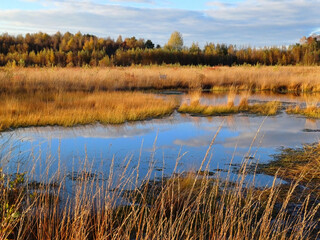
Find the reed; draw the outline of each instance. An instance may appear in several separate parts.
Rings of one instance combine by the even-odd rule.
[[[229,67],[202,67],[150,66],[138,67],[89,68],[0,68],[0,92],[25,92],[44,91],[48,92],[75,91],[85,91],[89,92],[96,91],[131,90],[136,89],[144,90],[149,89],[159,90],[166,89],[211,89],[215,91],[228,90],[276,91],[283,92],[315,92],[320,91],[320,67],[315,66],[313,67],[300,66],[254,67],[241,66]]]
[[[280,185],[276,185],[274,180],[272,187],[262,188],[255,188],[253,183],[245,185],[243,181],[245,176],[240,169],[238,181],[232,183],[229,178],[223,179],[217,175],[210,177],[199,170],[206,170],[207,153],[203,160],[203,168],[199,169],[198,173],[180,174],[175,174],[168,178],[164,177],[159,181],[151,181],[150,176],[150,170],[142,182],[138,184],[139,174],[139,168],[130,170],[130,160],[124,162],[121,174],[117,177],[113,159],[108,176],[104,176],[90,170],[90,167],[84,167],[78,172],[74,189],[74,194],[65,199],[63,185],[67,177],[60,168],[56,174],[55,178],[48,176],[42,181],[37,184],[28,181],[29,177],[19,174],[12,175],[2,172],[0,180],[0,224],[0,239],[7,239],[262,239],[317,239],[319,235],[319,211],[320,203],[312,197],[312,192],[307,193],[297,205],[292,205],[292,200],[297,189],[307,173],[305,172],[284,188]],[[241,169],[247,168],[243,165]]]
[[[96,92],[92,93],[76,92],[58,93],[40,92],[33,94],[29,93],[21,94],[1,94],[0,99],[0,117],[1,121],[0,126],[0,130],[5,130],[11,128],[34,126],[56,125],[65,126],[72,126],[80,124],[89,124],[97,122],[115,124],[123,123],[127,121],[131,121],[144,120],[149,118],[160,117],[171,114],[177,106],[175,100],[170,98],[164,99],[152,94],[147,94],[136,92]]]
[[[198,114],[208,116],[239,113],[249,113],[263,115],[276,115],[281,107],[281,103],[277,101],[273,101],[265,103],[257,103],[249,105],[246,99],[243,99],[237,107],[229,100],[227,104],[213,105],[203,105],[198,101],[194,101],[189,104],[185,103],[180,106],[178,110],[181,113]]]

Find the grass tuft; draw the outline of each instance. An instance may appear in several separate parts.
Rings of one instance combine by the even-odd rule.
[[[264,103],[258,103],[251,105],[248,104],[247,100],[241,100],[240,104],[237,106],[230,102],[224,105],[203,105],[198,102],[200,101],[194,102],[189,103],[191,104],[182,104],[178,110],[181,113],[198,114],[208,116],[228,114],[241,113],[249,113],[263,115],[276,115],[281,107],[281,102],[275,101]]]

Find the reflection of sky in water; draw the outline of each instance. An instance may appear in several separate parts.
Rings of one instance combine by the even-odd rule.
[[[154,155],[154,173],[158,176],[162,174],[156,170],[162,169],[164,161],[164,173],[170,175],[173,170],[179,153],[184,156],[179,160],[178,171],[187,171],[197,169],[200,165],[203,158],[214,135],[223,121],[223,126],[210,152],[208,160],[210,159],[209,169],[213,170],[218,168],[228,170],[231,159],[233,164],[240,164],[248,152],[253,139],[257,136],[249,155],[255,158],[248,160],[254,162],[265,162],[271,159],[270,155],[274,153],[281,147],[294,147],[299,146],[303,143],[311,143],[319,140],[318,132],[304,132],[303,129],[318,129],[319,121],[289,116],[284,113],[278,116],[269,118],[241,114],[223,117],[192,117],[185,115],[175,114],[167,118],[112,126],[103,126],[98,124],[93,126],[66,128],[58,127],[45,127],[20,129],[2,134],[2,142],[8,139],[13,146],[12,156],[16,156],[21,152],[20,158],[15,157],[15,159],[23,159],[22,169],[33,169],[36,176],[43,172],[47,164],[44,159],[49,159],[51,169],[48,171],[54,173],[58,167],[58,158],[62,168],[69,172],[82,169],[86,158],[88,168],[108,174],[113,156],[115,167],[119,174],[124,169],[125,159],[132,159],[129,165],[131,169],[137,166],[140,150],[142,146],[140,173],[142,177],[146,174],[152,158],[154,139],[157,148]],[[268,176],[258,175],[256,179],[258,185],[271,182],[273,178]],[[35,157],[28,157],[31,151]],[[222,177],[228,173],[221,172]],[[13,166],[11,161],[7,166]],[[6,143],[7,149],[10,144]]]
[[[297,147],[304,143],[311,143],[319,140],[319,133],[305,130],[318,130],[319,121],[295,116],[289,116],[284,113],[275,117],[262,117],[242,114],[220,117],[193,117],[176,113],[164,119],[156,119],[148,121],[130,123],[119,125],[104,126],[100,125],[68,128],[56,127],[43,127],[18,129],[12,132],[2,133],[1,141],[6,144],[0,144],[3,165],[7,159],[11,159],[7,167],[12,170],[16,170],[16,162],[21,162],[21,170],[26,169],[38,176],[45,173],[46,166],[50,166],[49,173],[55,173],[59,165],[68,173],[83,169],[84,164],[95,172],[108,174],[113,157],[116,174],[121,174],[125,168],[125,164],[130,160],[128,173],[138,165],[140,151],[142,147],[140,170],[140,175],[145,176],[151,163],[154,170],[153,174],[159,176],[164,163],[164,173],[168,175],[172,173],[179,155],[183,157],[179,161],[178,168],[179,172],[198,169],[212,139],[222,122],[223,126],[217,137],[208,157],[210,170],[220,169],[229,170],[231,159],[233,164],[241,164],[249,153],[250,158],[249,162],[266,162],[272,159],[270,155],[277,152],[280,147]],[[236,104],[243,98],[248,98],[250,102],[258,100],[265,101],[276,100],[291,103],[303,103],[306,96],[276,95],[265,94],[259,95],[244,93],[236,96],[231,96]],[[175,97],[183,102],[188,102],[194,98],[200,97],[201,102],[205,104],[220,104],[228,102],[228,93],[216,93],[218,94],[186,95],[176,95]],[[257,186],[272,182],[273,178],[261,174],[257,176]],[[220,176],[226,176],[226,172],[220,172]],[[153,146],[156,139],[154,155]],[[248,151],[252,143],[252,148]]]

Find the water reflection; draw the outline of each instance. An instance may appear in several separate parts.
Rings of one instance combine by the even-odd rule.
[[[47,166],[51,166],[48,172],[53,174],[60,166],[71,176],[87,164],[93,172],[108,174],[113,158],[115,167],[120,174],[130,159],[129,167],[135,169],[140,161],[140,173],[143,177],[148,171],[151,164],[155,170],[154,174],[163,169],[165,174],[170,175],[174,169],[178,156],[184,154],[179,161],[178,172],[193,170],[198,168],[213,137],[222,123],[223,125],[209,155],[209,170],[219,169],[228,170],[232,158],[233,164],[241,164],[247,154],[251,154],[250,162],[266,162],[271,159],[270,155],[276,153],[280,147],[294,147],[299,146],[303,143],[311,143],[319,140],[318,126],[320,120],[312,120],[294,116],[288,116],[285,112],[275,117],[266,117],[242,114],[212,117],[193,117],[185,114],[181,115],[176,113],[166,119],[156,119],[148,121],[105,126],[100,124],[70,128],[50,127],[25,128],[3,133],[0,141],[10,141],[5,146],[15,145],[11,150],[7,146],[5,151],[9,152],[16,161],[12,161],[7,165],[10,167],[19,160],[23,168],[37,176],[46,172]],[[227,101],[226,94],[217,95],[213,97],[205,94],[200,101]],[[256,177],[257,185],[266,185],[272,182],[273,177],[260,174]],[[179,95],[181,99],[189,96]],[[228,173],[220,172],[223,177]]]

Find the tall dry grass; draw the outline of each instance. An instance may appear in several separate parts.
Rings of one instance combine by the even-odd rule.
[[[203,173],[207,172],[210,160],[208,156],[214,141],[212,141],[197,173],[183,174],[175,174],[168,178],[163,177],[158,181],[152,181],[151,177],[152,165],[140,184],[139,163],[136,169],[129,170],[130,159],[125,164],[121,175],[116,176],[113,161],[108,176],[103,176],[93,173],[90,169],[85,167],[78,173],[74,190],[74,195],[65,198],[63,185],[67,175],[58,170],[54,183],[49,176],[43,182],[36,184],[28,181],[27,177],[19,174],[14,176],[2,173],[0,180],[0,204],[0,239],[262,239],[316,239],[319,235],[319,201],[313,199],[312,192],[301,194],[300,200],[296,205],[292,202],[304,173],[293,182],[287,186],[285,191],[274,181],[271,187],[260,189],[255,188],[253,183],[244,185],[246,160],[239,173],[239,179],[235,182],[231,182],[230,178],[222,179],[217,175],[213,178]],[[177,159],[176,166],[180,163]]]
[[[80,124],[88,124],[98,122],[116,124],[132,121],[143,120],[154,117],[159,117],[170,114],[173,112],[177,105],[176,101],[170,97],[166,99],[160,98],[153,94],[147,94],[136,92],[96,92],[92,93],[76,92],[59,93],[43,92],[37,92],[33,94],[29,93],[17,94],[0,94],[0,120],[0,130],[5,130],[11,128],[34,126],[54,125],[69,126]]]
[[[181,104],[179,108],[178,107],[178,112],[183,113],[195,114],[199,114],[207,116],[211,116],[225,114],[244,113],[248,113],[271,116],[272,115],[276,115],[279,111],[281,107],[281,103],[277,101],[273,101],[260,103],[249,104],[248,101],[247,95],[242,96],[238,105],[235,105],[235,95],[232,91],[228,96],[226,104],[219,104],[211,105],[201,104],[200,101],[199,93],[191,94],[191,99],[189,104],[185,103]]]
[[[38,90],[49,91],[95,91],[118,90],[147,89],[212,89],[219,90],[228,89],[240,90],[238,89],[261,90],[288,91],[320,91],[320,67],[291,66],[277,67],[216,67],[212,68],[206,67],[182,67],[149,66],[145,67],[131,67],[123,68],[119,67],[109,68],[90,68],[90,69],[78,68],[0,68],[0,92],[30,92]]]

